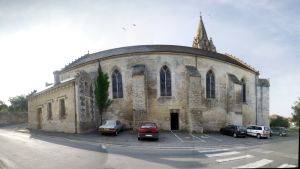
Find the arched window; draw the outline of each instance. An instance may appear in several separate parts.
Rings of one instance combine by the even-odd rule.
[[[215,80],[214,73],[210,70],[209,70],[206,76],[206,97],[209,98],[215,98]]]
[[[242,100],[244,104],[246,101],[246,83],[244,79],[240,80],[242,81]]]
[[[122,77],[121,73],[117,70],[115,70],[112,75],[112,84],[113,94],[113,98],[123,98],[123,92],[122,81]]]
[[[172,95],[171,90],[171,73],[169,69],[165,64],[161,69],[160,72],[160,90],[161,96],[170,96]]]

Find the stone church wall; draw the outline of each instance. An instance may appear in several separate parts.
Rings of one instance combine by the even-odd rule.
[[[218,130],[228,122],[227,116],[229,107],[227,103],[228,73],[234,74],[240,81],[243,77],[246,81],[247,102],[242,104],[242,120],[244,125],[255,124],[256,115],[255,92],[255,74],[237,66],[209,58],[185,54],[165,53],[155,53],[123,55],[116,57],[102,58],[100,62],[103,71],[108,73],[110,79],[113,71],[117,69],[121,72],[123,84],[123,98],[114,99],[112,104],[105,115],[105,119],[118,119],[128,125],[132,125],[133,117],[133,84],[135,82],[132,76],[133,66],[144,64],[147,72],[147,83],[146,87],[148,96],[147,101],[148,106],[147,111],[148,119],[158,124],[161,129],[170,130],[170,112],[176,110],[179,114],[179,126],[180,130],[189,130],[188,109],[188,85],[186,82],[186,66],[192,66],[196,67],[200,74],[201,93],[200,109],[202,116],[202,126],[204,130]],[[171,71],[172,91],[172,96],[160,96],[159,73],[160,69],[163,65],[167,65]],[[95,61],[67,71],[61,72],[60,76],[61,80],[75,76],[80,70],[84,70],[90,73],[97,72],[98,63]],[[216,99],[206,99],[205,89],[206,83],[206,73],[210,70],[214,71],[216,82]],[[112,89],[110,84],[109,93],[112,99]]]
[[[64,132],[71,133],[75,133],[75,84],[73,80],[60,84],[56,87],[52,89],[47,91],[47,89],[38,95],[29,97],[28,106],[28,116],[29,128],[38,129],[38,122],[39,124],[38,115],[38,108],[42,108],[40,127],[41,125],[41,130],[50,131]],[[59,99],[63,98],[65,99],[66,115],[64,119],[59,118]],[[48,119],[47,106],[48,102],[50,102],[52,106],[52,119]]]
[[[267,80],[267,84],[264,84],[260,83],[260,81],[261,79],[258,80],[257,93],[257,98],[258,104],[257,102],[258,116],[257,121],[258,125],[270,126],[269,125],[269,85]]]
[[[77,133],[83,133],[96,130],[96,125],[97,121],[96,120],[94,108],[95,108],[94,99],[93,87],[92,85],[93,81],[88,73],[84,71],[80,71],[80,72],[76,74],[75,86],[76,98],[76,117],[77,123],[76,121],[77,129]]]

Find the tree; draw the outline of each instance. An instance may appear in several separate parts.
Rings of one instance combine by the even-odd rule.
[[[3,111],[8,111],[8,107],[4,102],[0,100],[0,112]]]
[[[300,116],[300,99],[299,97],[298,101],[296,101],[294,106],[291,108],[295,111],[292,113],[292,121],[296,123],[297,126],[299,126]]]
[[[270,125],[270,127],[289,127],[289,123],[288,119],[281,116],[279,116],[277,115],[276,117],[271,119],[270,122],[271,120]]]
[[[25,96],[26,95],[18,95],[20,96],[11,97],[10,96],[9,101],[11,104],[8,108],[10,112],[16,112],[27,111],[28,108],[27,99]]]
[[[99,64],[98,71],[98,75],[96,80],[95,83],[95,88],[94,92],[97,106],[99,111],[100,119],[100,125],[102,125],[102,120],[103,112],[105,112],[109,106],[110,106],[112,102],[108,97],[109,95],[108,90],[109,86],[109,82],[108,80],[109,78],[107,74],[103,72],[101,68],[100,63]]]

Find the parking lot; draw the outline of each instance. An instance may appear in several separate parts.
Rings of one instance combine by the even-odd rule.
[[[3,144],[0,147],[0,159],[8,165],[13,165],[20,166],[14,168],[32,168],[32,163],[47,168],[55,168],[59,165],[63,165],[67,168],[81,168],[84,166],[90,166],[87,168],[99,168],[100,165],[106,169],[114,168],[115,169],[149,168],[153,169],[160,168],[220,168],[257,167],[293,167],[298,166],[299,133],[295,132],[286,137],[273,136],[269,139],[258,139],[255,137],[235,138],[217,133],[199,134],[191,134],[186,132],[174,131],[168,131],[160,132],[160,139],[157,141],[148,140],[138,141],[136,132],[128,131],[121,132],[118,136],[108,135],[103,136],[98,133],[80,134],[73,134],[46,132],[26,129],[26,125],[15,125],[13,126],[0,127],[0,138]],[[48,159],[55,159],[56,163],[48,164]]]
[[[287,137],[273,136],[268,139],[258,139],[255,137],[248,136],[245,138],[236,138],[226,135],[222,135],[218,132],[214,133],[200,134],[193,134],[183,131],[161,131],[159,137],[159,141],[147,140],[139,141],[137,138],[137,133],[132,131],[126,131],[120,132],[119,136],[109,135],[102,135],[98,133],[78,134],[72,134],[51,132],[47,132],[35,130],[30,131],[26,129],[26,125],[15,125],[11,126],[3,127],[9,130],[13,130],[19,132],[23,132],[25,131],[31,134],[32,137],[45,137],[60,138],[76,142],[77,141],[89,142],[94,143],[103,143],[103,144],[120,146],[147,147],[147,146],[151,147],[164,148],[162,147],[179,148],[186,147],[190,148],[197,147],[237,147],[245,147],[279,142],[288,140],[292,137],[298,137],[298,132],[290,133]]]
[[[139,141],[137,138],[137,133],[132,131],[122,131],[118,136],[110,135],[100,135],[99,133],[79,134],[50,133],[42,132],[37,132],[36,135],[49,135],[55,137],[60,137],[74,141],[85,141],[90,142],[101,143],[109,145],[122,146],[140,147],[161,148],[195,148],[202,147],[200,148],[209,147],[207,148],[216,147],[244,147],[260,145],[279,142],[283,141],[288,140],[292,137],[296,137],[294,132],[290,134],[287,137],[273,136],[267,140],[266,138],[258,139],[255,137],[248,136],[245,138],[236,138],[226,135],[222,135],[218,133],[198,134],[193,134],[183,131],[164,131],[160,132],[159,139],[158,141],[151,140],[147,140]],[[36,132],[32,132],[33,134]]]

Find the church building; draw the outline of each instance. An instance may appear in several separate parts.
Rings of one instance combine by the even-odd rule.
[[[104,120],[114,119],[119,120],[129,128],[136,128],[141,121],[151,121],[157,123],[159,128],[163,130],[186,130],[192,132],[215,131],[228,124],[246,125],[264,125],[269,126],[269,80],[259,78],[259,72],[241,60],[231,55],[218,53],[212,39],[208,37],[201,17],[194,39],[192,47],[172,45],[146,45],[122,47],[85,55],[67,65],[60,70],[54,72],[54,83],[43,90],[30,95],[28,101],[29,128],[51,131],[74,133],[82,133],[95,130],[99,124],[99,114],[95,103],[94,88],[94,82],[97,76],[99,65],[104,73],[108,74],[110,83],[109,90],[109,97],[113,102],[103,115]]]

